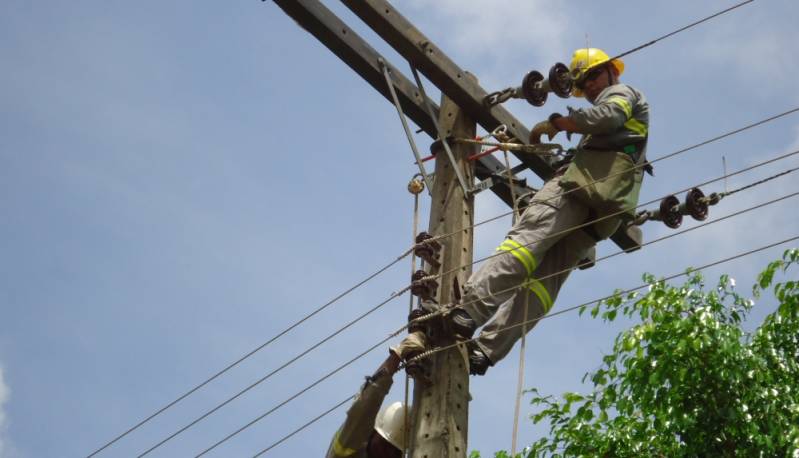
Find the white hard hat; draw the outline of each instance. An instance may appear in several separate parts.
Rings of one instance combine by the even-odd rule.
[[[378,415],[375,424],[375,429],[379,435],[399,450],[405,450],[405,424],[406,406],[401,402],[394,402],[382,410]]]

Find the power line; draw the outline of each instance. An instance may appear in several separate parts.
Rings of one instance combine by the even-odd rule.
[[[249,391],[333,338],[405,292],[410,289],[410,284],[399,291],[392,293],[390,297],[347,323],[343,326],[280,366],[217,405],[149,448],[138,457],[143,457],[167,442],[179,435]],[[698,185],[700,186],[727,178],[779,160],[794,154],[799,154],[799,150],[789,154],[767,160],[749,167]],[[498,255],[495,254],[471,263],[475,264]],[[775,177],[781,176],[794,170],[783,171]],[[747,189],[757,184],[761,184],[769,179],[751,185],[747,185]],[[559,272],[542,278],[548,278],[563,272]],[[602,219],[601,218],[586,224],[591,224]],[[659,198],[648,203],[657,202]],[[681,192],[692,188],[687,188]]]
[[[730,192],[735,193],[764,183],[798,170],[798,168],[793,168],[779,173],[775,175],[751,184],[744,186]],[[641,247],[679,235],[692,230],[712,224],[718,220],[715,220],[710,222],[698,225],[698,226],[674,233],[646,243],[642,243]],[[459,305],[466,305],[503,293],[513,291],[523,287],[524,283],[519,285],[495,292],[489,295],[477,298],[471,301]],[[720,219],[721,220],[744,213],[753,209],[768,205],[795,195],[795,193],[772,201],[741,211]],[[416,320],[423,321],[431,319],[442,314],[451,304],[446,305],[448,306],[443,306],[437,311]],[[573,270],[573,268],[569,268],[537,278],[539,281],[553,277]],[[622,250],[615,253],[593,261],[596,262],[627,252]],[[701,185],[727,178],[724,176],[707,182]],[[772,162],[781,158],[776,158],[766,162]],[[579,267],[586,264],[579,264],[574,267]],[[743,170],[734,173],[736,174],[742,172]],[[799,153],[798,151],[790,154]],[[487,259],[494,256],[489,256]]]
[[[242,362],[280,338],[320,312],[391,267],[409,254],[410,249],[393,261],[340,294],[297,321],[293,324],[265,342],[239,358],[189,390],[153,413],[110,441],[87,456],[92,457],[131,433],[170,408],[230,370]],[[681,32],[754,1],[755,0],[747,0],[729,8],[697,21],[616,56],[615,58],[620,58],[652,45],[659,41]],[[474,225],[475,227],[488,221]]]
[[[652,160],[647,162],[651,164],[674,157],[687,152],[729,137],[776,120],[799,111],[799,106],[735,129],[695,144],[689,146]],[[432,240],[440,241],[459,233],[463,230],[474,228],[512,214],[514,211],[509,211],[455,231],[435,236]],[[594,180],[587,183],[576,188],[564,191],[561,196],[577,191],[594,184],[599,181],[614,177],[637,169],[643,168],[646,164],[638,164],[629,168],[622,170],[603,178]],[[544,202],[552,199],[555,197],[541,201]]]
[[[308,386],[299,391],[292,396],[278,404],[263,414],[257,417],[198,454],[195,458],[204,455],[223,443],[230,439],[259,421],[316,386],[323,381],[332,376],[375,349],[383,345],[397,334],[392,334],[362,352],[355,357],[346,362]]]
[[[257,386],[290,365],[325,343],[383,306],[395,298],[401,295],[411,287],[407,287],[399,291],[392,293],[389,298],[378,304],[349,322],[323,339],[297,355],[282,365],[238,392],[236,394],[217,405],[186,425],[154,445],[136,457],[139,458],[143,457],[214,413],[231,402]]]
[[[666,38],[670,37],[686,30],[700,24],[738,8],[753,2],[755,0],[747,0],[699,20],[669,33],[664,35],[644,44],[622,53],[612,58],[611,60],[620,58],[628,55],[650,46]]]
[[[315,422],[339,408],[352,398],[351,395],[339,403],[293,431],[259,452],[252,458],[256,458],[263,455],[286,440],[300,432]],[[708,268],[712,267],[784,244],[799,239],[799,235],[794,237],[773,243],[726,258],[705,265],[691,270],[691,272],[701,271]],[[599,299],[595,299],[576,306],[575,306],[515,325],[504,328],[493,332],[493,334],[499,333],[513,328],[531,324],[546,318],[549,318],[585,307],[593,303],[609,299],[615,295],[610,295]],[[424,354],[425,357],[432,355],[432,352],[438,352],[453,348],[466,342],[460,342],[450,346],[432,350]],[[646,284],[617,293],[622,295],[645,288],[649,284]],[[662,281],[666,281],[683,276],[688,275],[689,272],[683,272],[663,278]]]
[[[534,243],[560,236],[575,230],[586,227],[611,218],[619,216],[631,210],[635,210],[648,205],[661,201],[665,196],[636,205],[634,208],[620,210],[616,212],[570,227],[530,242],[521,246],[529,247]],[[795,155],[799,154],[799,149],[755,164],[745,168],[672,193],[668,195],[673,195],[688,191],[694,188],[703,186],[729,178]],[[464,267],[472,266],[492,258],[503,255],[501,251],[462,265],[457,266],[445,272],[425,277],[421,280],[437,279],[456,271]],[[728,196],[764,183],[793,172],[798,169],[794,168],[783,171],[778,174],[743,187],[723,194]]]
[[[353,395],[348,397],[329,409],[306,423],[300,427],[296,429],[291,433],[285,436],[278,441],[272,444],[268,447],[264,449],[253,457],[254,458],[261,456],[270,450],[303,430],[320,419],[336,410],[345,404],[349,401],[355,397]]]
[[[570,312],[587,306],[595,302],[603,301],[619,295],[623,295],[645,288],[649,284],[645,284],[634,288],[629,289],[575,306],[574,306],[520,323],[493,331],[484,333],[483,335],[494,335],[526,325],[532,324],[542,320]],[[752,250],[690,270],[695,271],[702,270],[751,254],[786,243],[799,239],[799,235],[777,242]],[[478,339],[477,337],[454,344],[436,348],[412,358],[409,362],[425,358],[437,353],[441,352]],[[663,278],[661,281],[667,281],[682,276],[686,275],[690,272],[684,272]]]
[[[288,333],[304,322],[316,315],[348,294],[387,270],[411,253],[410,249],[382,268],[381,268],[327,302],[317,308],[254,349],[250,351],[178,397],[114,438],[87,456],[87,458],[91,458],[118,441],[128,435],[170,408],[227,372],[242,362]],[[378,306],[360,317],[367,315],[378,308]],[[309,351],[316,347],[312,347]]]
[[[242,362],[268,346],[311,318],[384,272],[406,257],[412,252],[412,247],[385,266],[376,271],[303,317],[271,338],[239,358],[189,390],[114,438],[87,456],[87,458],[91,458],[110,446],[139,428],[219,377],[232,369]],[[799,111],[799,107],[791,109],[687,147],[650,161],[653,163],[673,157],[770,122]],[[499,219],[512,213],[508,212],[461,229],[457,231],[433,237],[431,240],[443,240],[465,229],[474,228],[492,221]],[[563,195],[579,190],[596,182],[596,180],[581,187],[565,191]],[[642,167],[640,164],[617,173],[622,173]]]
[[[181,396],[160,409],[125,432],[92,453],[89,457],[93,456],[132,432],[234,367],[279,338],[351,291],[365,283],[395,264],[413,250],[408,250],[386,266],[349,289],[258,347]],[[401,290],[393,293],[389,298],[352,320],[344,326],[310,347],[260,379],[241,390],[237,394],[211,409],[201,416],[153,446],[139,456],[144,456],[196,424],[298,360],[383,306],[409,289],[409,285]],[[698,185],[701,186],[730,177],[799,153],[799,150],[768,160]],[[567,232],[594,224],[600,221],[627,212],[623,210],[564,230],[540,239],[542,240],[560,235]],[[736,132],[773,120],[788,113],[786,112],[732,132]],[[494,254],[474,261],[470,265],[476,264],[498,255]],[[734,134],[731,132],[702,143],[703,144]],[[634,207],[638,208],[656,202],[661,199],[656,199]],[[687,148],[662,158],[671,157],[691,148]],[[437,278],[445,274],[440,274],[426,278]],[[464,265],[451,270],[450,272],[458,270]],[[687,188],[678,192],[683,192],[692,188]]]
[[[265,413],[257,417],[245,425],[216,443],[212,446],[201,453],[200,456],[215,448],[269,415],[292,400],[301,395],[361,357],[365,355],[397,335],[404,330],[408,326],[404,326],[394,332],[377,344],[371,347],[343,365],[338,367],[291,397],[287,400],[282,402]],[[650,245],[703,227],[717,223],[748,212],[757,209],[797,196],[799,192],[798,192],[772,200],[734,213],[712,221],[665,236],[643,244],[642,246]],[[596,260],[596,263],[623,253],[623,250],[616,253]],[[522,284],[521,285],[496,292],[490,296],[520,288]],[[559,275],[565,271],[552,273],[540,279],[544,279]],[[556,315],[562,313],[562,311],[538,318],[542,319],[552,315]]]

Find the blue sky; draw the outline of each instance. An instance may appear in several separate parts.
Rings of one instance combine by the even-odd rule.
[[[143,1],[26,2],[13,0],[0,4],[0,206],[0,305],[0,458],[83,456],[400,254],[410,245],[412,199],[404,187],[416,170],[393,107],[271,2]],[[645,92],[652,109],[650,157],[654,158],[799,105],[795,84],[798,4],[789,0],[761,0],[629,56],[623,80]],[[614,55],[733,4],[727,1],[563,2],[508,0],[396,0],[396,7],[489,90],[516,84],[530,68],[544,70],[587,42]],[[570,277],[555,307],[563,308],[639,284],[642,271],[664,276],[797,234],[796,202],[789,201],[610,260]],[[410,264],[404,261],[99,456],[130,456],[141,452],[407,284]],[[151,456],[192,456],[373,344],[404,323],[408,298],[403,296],[156,451]],[[546,394],[579,389],[582,374],[597,367],[623,323],[611,325],[569,314],[541,322],[528,337],[525,380]],[[650,200],[723,174],[722,156],[730,172],[799,147],[799,115],[793,115],[656,165],[656,178],[646,180],[641,200]],[[353,392],[386,353],[375,351],[217,449],[212,456],[250,456]],[[515,351],[483,377],[473,379],[469,447],[487,452],[509,447],[518,356]],[[342,408],[275,449],[271,456],[321,456],[345,412]],[[798,190],[790,176],[727,199],[711,210],[711,219]],[[783,251],[781,247],[710,270],[710,279],[728,271],[746,289],[757,271]],[[529,125],[585,101],[552,99],[541,109],[514,100],[507,108]],[[401,69],[407,65],[337,1],[326,3]],[[476,230],[476,256],[491,253],[510,225],[506,217]],[[799,164],[794,158],[728,180],[730,189]],[[478,221],[507,211],[491,193],[477,196]],[[547,432],[524,419],[519,432],[523,444]],[[647,241],[670,232],[663,225],[649,224],[644,229]],[[756,309],[751,327],[771,308],[768,300]],[[600,255],[617,251],[615,244],[601,243]],[[724,190],[721,183],[708,186],[705,191]],[[539,186],[540,180],[528,173],[529,184]]]

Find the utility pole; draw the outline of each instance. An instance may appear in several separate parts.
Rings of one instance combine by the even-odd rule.
[[[412,458],[464,458],[467,454],[469,386],[468,361],[465,348],[456,348],[432,355],[425,364],[431,384],[414,383],[412,423],[413,427],[410,443]],[[443,246],[440,267],[431,269],[430,274],[449,271],[460,266],[466,266],[441,277],[437,295],[438,306],[450,303],[454,300],[454,284],[459,290],[470,275],[473,250],[474,195],[464,195],[452,164],[444,154],[439,154],[436,162],[428,233],[434,236],[457,232],[441,242]],[[473,138],[476,133],[476,124],[449,98],[443,95],[438,122],[443,135],[459,138]],[[471,145],[452,143],[451,147],[456,164],[470,187],[474,180],[474,169],[466,158],[475,149]],[[440,328],[433,327],[429,337],[435,347],[453,343],[452,337],[441,332]]]

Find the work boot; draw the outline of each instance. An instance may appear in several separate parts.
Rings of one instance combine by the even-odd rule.
[[[470,342],[467,344],[469,364],[469,373],[472,375],[484,375],[489,367],[493,366],[493,364],[488,357],[479,346],[475,342]]]
[[[463,308],[455,307],[445,317],[444,321],[446,330],[454,337],[459,340],[469,340],[473,335],[477,327],[476,323]]]

